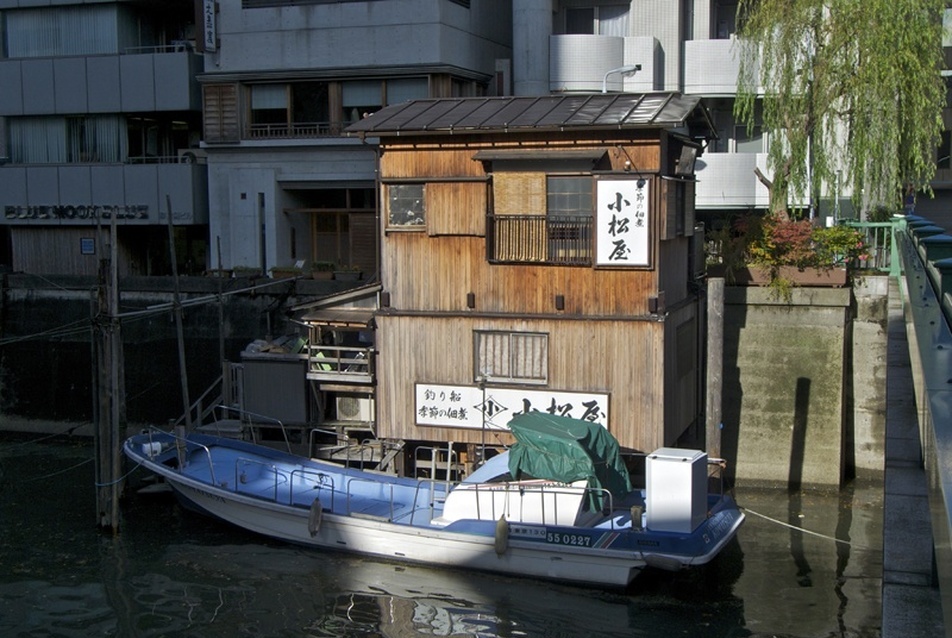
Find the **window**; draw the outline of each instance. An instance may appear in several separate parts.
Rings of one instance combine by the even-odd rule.
[[[476,367],[474,374],[475,381],[509,382],[541,384],[547,383],[547,373],[548,335],[543,333],[480,331],[474,331],[475,360]]]
[[[937,152],[936,169],[948,169],[952,168],[952,161],[950,161],[950,154],[952,154],[952,132],[948,131],[942,131],[940,142]]]
[[[425,190],[423,184],[395,184],[387,186],[387,220],[389,228],[423,229],[426,223],[425,212]]]
[[[55,117],[39,117],[9,118],[10,129],[9,150],[12,163],[60,164],[67,163],[117,163],[125,160],[127,152],[127,136],[122,118],[114,115],[59,118]]]
[[[590,263],[592,240],[593,183],[592,176],[548,176],[546,182],[547,213],[548,223],[548,261],[558,263]]]
[[[383,83],[378,80],[360,80],[358,81],[350,81],[342,83],[342,101],[344,109],[344,122],[349,123],[356,122],[362,118],[379,110],[383,105]]]
[[[572,265],[588,265],[592,264],[594,193],[594,183],[591,175],[562,176],[531,172],[495,172],[493,176],[493,213],[489,219],[489,260],[493,262],[526,263],[530,262]]]
[[[8,58],[49,57],[81,55],[115,54],[120,52],[117,7],[103,4],[93,6],[48,8],[6,12],[6,27],[4,31]]]
[[[565,13],[565,34],[589,34],[625,37],[629,35],[629,5],[617,4],[583,8],[566,8]]]
[[[737,153],[761,153],[765,152],[763,134],[760,126],[755,126],[749,133],[747,126],[735,126],[735,149]]]

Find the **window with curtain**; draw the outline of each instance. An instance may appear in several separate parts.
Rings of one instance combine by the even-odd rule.
[[[397,104],[415,99],[421,99],[429,97],[428,81],[427,78],[407,78],[405,79],[395,79],[386,81],[386,89],[387,97],[386,101],[388,105]]]
[[[624,37],[629,35],[629,6],[622,4],[579,8],[565,8],[565,34],[592,34]]]
[[[482,331],[474,331],[474,360],[475,364],[474,381],[511,382],[541,384],[547,383],[548,352],[548,335],[543,333]]]
[[[110,54],[120,53],[119,33],[120,29],[118,7],[114,4],[91,4],[82,6],[13,10],[5,12],[5,25],[3,39],[6,43],[8,58],[18,58]]]
[[[16,163],[54,164],[75,163],[118,163],[124,161],[127,154],[127,141],[123,119],[117,115],[66,117],[39,117],[9,118],[10,138],[9,142],[11,161]]]
[[[344,110],[344,120],[349,123],[357,121],[366,115],[376,112],[383,106],[382,92],[383,86],[382,82],[378,80],[358,80],[342,82],[342,102]]]
[[[288,86],[284,84],[266,84],[264,85],[252,85],[251,90],[251,124],[286,124],[288,120]]]

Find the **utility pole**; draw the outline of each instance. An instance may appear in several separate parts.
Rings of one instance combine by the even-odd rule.
[[[99,234],[100,246],[104,253],[100,261],[97,311],[94,320],[96,373],[94,381],[97,391],[95,440],[95,469],[97,496],[97,524],[102,529],[117,532],[119,528],[119,496],[121,492],[121,435],[126,421],[124,385],[124,369],[121,334],[118,313],[119,302],[116,225],[114,216],[111,221],[108,244],[101,229]],[[108,257],[104,254],[108,247]]]

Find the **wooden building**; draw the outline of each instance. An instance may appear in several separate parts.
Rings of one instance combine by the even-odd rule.
[[[419,100],[388,107],[351,126],[347,133],[379,141],[381,264],[379,303],[371,321],[359,317],[351,328],[374,329],[365,379],[351,388],[373,400],[378,438],[492,445],[507,440],[504,427],[513,414],[532,408],[604,423],[625,448],[646,451],[672,444],[694,425],[703,428],[703,306],[694,280],[703,267],[699,237],[694,237],[694,163],[707,139],[715,136],[709,114],[699,98],[662,93]],[[312,329],[330,326],[332,311],[311,316]],[[333,382],[311,365],[312,377],[331,387]]]

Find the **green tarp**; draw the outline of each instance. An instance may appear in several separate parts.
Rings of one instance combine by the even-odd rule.
[[[590,488],[603,488],[609,491],[615,499],[619,499],[632,490],[627,469],[621,457],[618,443],[606,428],[596,423],[538,412],[530,412],[516,416],[508,424],[517,442],[509,450],[509,469],[513,479],[536,478],[569,483],[579,480],[587,480]]]

